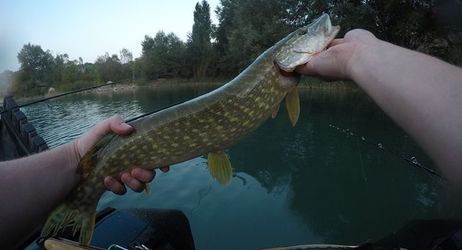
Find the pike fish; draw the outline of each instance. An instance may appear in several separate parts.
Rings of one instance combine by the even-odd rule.
[[[107,135],[92,147],[82,158],[78,166],[82,177],[77,187],[70,193],[66,199],[51,212],[42,231],[42,237],[54,236],[67,225],[71,224],[74,234],[79,233],[79,242],[88,246],[91,240],[95,224],[95,214],[98,200],[106,189],[103,182],[104,177],[110,175],[115,176],[122,171],[135,166],[142,166],[148,170],[185,161],[198,156],[208,154],[208,164],[211,175],[221,184],[226,184],[232,177],[232,169],[230,161],[224,151],[254,130],[270,117],[275,117],[284,98],[291,123],[294,127],[299,117],[299,99],[297,89],[299,78],[293,71],[299,65],[306,63],[317,53],[325,49],[334,38],[339,30],[339,26],[332,26],[328,15],[324,14],[308,25],[293,32],[264,52],[249,66],[230,82],[213,91],[188,101],[157,112],[131,123],[135,130],[129,136]]]

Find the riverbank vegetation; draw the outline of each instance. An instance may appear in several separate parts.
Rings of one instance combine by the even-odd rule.
[[[236,75],[247,66],[262,52],[295,28],[305,25],[322,13],[330,13],[333,23],[342,26],[341,35],[353,28],[361,28],[368,29],[381,39],[412,49],[420,50],[456,64],[462,64],[462,32],[454,18],[461,19],[456,13],[451,12],[451,2],[457,5],[457,1],[407,0],[392,0],[388,1],[370,0],[313,0],[309,1],[289,0],[221,0],[216,10],[211,10],[206,0],[196,3],[194,11],[194,24],[186,42],[173,33],[158,32],[153,36],[147,34],[141,42],[142,52],[140,57],[134,58],[132,53],[126,49],[122,49],[118,55],[105,53],[92,63],[83,62],[82,58],[72,59],[66,54],[54,54],[38,45],[31,43],[25,44],[18,54],[18,60],[21,66],[17,72],[5,71],[0,77],[7,75],[11,82],[9,92],[19,96],[43,94],[52,88],[62,91],[72,90],[110,81],[144,84],[160,79],[193,79],[197,81],[204,79],[228,79]],[[213,12],[218,16],[218,24],[212,24],[210,16]]]

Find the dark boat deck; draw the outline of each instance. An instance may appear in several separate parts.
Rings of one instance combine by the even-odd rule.
[[[3,99],[3,105],[0,109],[0,161],[9,160],[40,152],[48,149],[46,142],[40,137],[32,124],[28,122],[26,115],[22,112],[13,97],[8,96]]]

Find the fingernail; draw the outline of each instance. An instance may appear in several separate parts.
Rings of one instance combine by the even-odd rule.
[[[129,129],[133,127],[126,123],[121,123],[120,126],[124,129]]]
[[[110,186],[114,184],[114,180],[111,178],[106,178],[106,185]]]

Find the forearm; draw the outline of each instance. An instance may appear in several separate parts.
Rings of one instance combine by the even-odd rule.
[[[454,181],[459,181],[462,176],[462,138],[460,134],[462,127],[462,69],[426,55],[399,47],[382,41],[377,41],[368,45],[360,50],[352,61],[357,62],[351,65],[351,76],[375,101],[382,109],[416,140],[433,159],[446,175]]]
[[[78,173],[76,172],[77,160],[74,150],[73,144],[69,143],[49,151],[16,160],[5,162],[0,162],[0,196],[3,200],[0,210],[0,235],[2,235],[2,241],[0,245],[5,244],[4,239],[8,240],[12,244],[20,242],[24,236],[32,232],[39,224],[43,222],[49,212],[56,206],[58,202],[64,198],[77,183],[79,179]]]
[[[18,244],[43,222],[54,207],[58,205],[78,183],[81,175],[76,171],[81,156],[85,155],[91,147],[107,134],[111,132],[121,135],[126,135],[132,132],[133,128],[127,124],[118,116],[114,116],[99,123],[81,137],[71,142],[51,150],[28,157],[7,162],[0,162],[0,196],[3,200],[0,210],[0,249],[11,249]],[[108,189],[117,194],[125,193],[125,184],[135,191],[139,192],[143,190],[146,182],[150,182],[154,177],[154,172],[140,168],[135,168],[119,173],[120,180],[110,176],[106,176],[103,181]],[[164,168],[164,173],[169,168]]]

